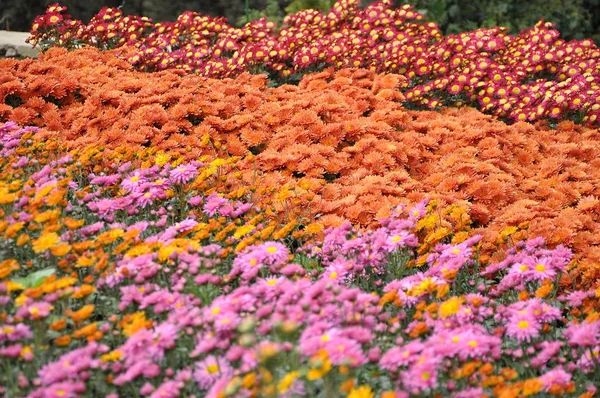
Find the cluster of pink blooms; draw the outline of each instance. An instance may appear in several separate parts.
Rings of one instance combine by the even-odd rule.
[[[176,68],[210,77],[232,77],[245,71],[270,73],[274,79],[317,70],[331,66],[336,68],[355,67],[400,74],[408,77],[402,89],[408,101],[431,108],[444,105],[477,105],[484,111],[512,121],[536,121],[542,119],[571,119],[594,125],[600,115],[599,76],[598,71],[600,51],[591,40],[567,41],[561,39],[551,23],[541,22],[515,36],[508,35],[505,28],[480,29],[455,35],[443,36],[434,22],[424,22],[424,17],[407,5],[394,10],[389,0],[384,0],[361,9],[357,0],[339,0],[327,14],[312,10],[304,10],[286,17],[280,30],[265,19],[254,21],[240,28],[232,27],[223,19],[185,12],[174,22],[151,23],[147,18],[124,16],[119,9],[104,9],[86,25],[69,18],[63,6],[50,6],[46,14],[38,17],[32,28],[30,42],[67,46],[83,43],[101,48],[119,48],[122,57],[138,68],[149,71]]]

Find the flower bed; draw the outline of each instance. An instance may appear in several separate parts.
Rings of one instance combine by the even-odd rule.
[[[426,243],[418,234],[419,225],[434,209],[424,201],[412,208],[399,206],[371,232],[355,231],[349,223],[325,231],[323,239],[292,252],[284,242],[294,227],[280,230],[261,222],[262,213],[254,205],[233,199],[238,194],[214,191],[216,167],[226,159],[205,163],[166,159],[153,151],[108,153],[83,148],[68,155],[57,142],[34,140],[35,128],[18,128],[13,122],[0,126],[0,224],[2,260],[0,264],[0,347],[2,392],[11,396],[45,397],[110,396],[245,396],[402,397],[423,394],[463,397],[547,394],[593,397],[598,373],[598,292],[588,289],[559,295],[555,281],[565,274],[572,252],[562,246],[547,250],[542,239],[517,242],[501,261],[482,266],[478,253],[480,235],[427,249],[424,265],[415,262]],[[249,233],[255,235],[252,245],[242,245]]]
[[[484,234],[488,253],[515,233],[514,239],[543,236],[553,245],[564,243],[577,252],[573,276],[581,286],[593,285],[600,275],[598,262],[598,159],[600,151],[598,131],[562,121],[554,131],[543,124],[518,123],[510,127],[470,108],[436,111],[407,111],[396,100],[400,94],[395,90],[404,79],[396,75],[380,75],[362,70],[328,71],[307,76],[296,86],[266,87],[264,76],[243,75],[233,80],[207,79],[171,71],[149,74],[134,71],[129,65],[106,53],[88,49],[69,53],[54,49],[37,61],[3,61],[0,66],[5,82],[0,86],[1,100],[12,105],[0,105],[1,117],[25,124],[33,123],[43,128],[39,138],[57,137],[72,150],[96,143],[107,151],[124,145],[132,149],[152,149],[197,160],[204,156],[240,156],[233,166],[239,173],[222,174],[223,182],[234,190],[246,185],[280,187],[276,193],[279,214],[297,212],[309,223],[316,221],[327,228],[348,220],[357,225],[367,226],[388,215],[391,207],[403,201],[417,202],[427,197],[441,201],[439,205],[461,203],[471,217],[461,224],[477,223],[475,232]]]
[[[50,49],[37,60],[0,60],[0,395],[12,397],[246,397],[397,398],[415,396],[449,397],[596,396],[600,370],[599,163],[600,131],[567,119],[595,124],[598,49],[588,41],[563,43],[549,25],[541,23],[513,38],[497,27],[444,38],[408,6],[395,10],[385,1],[360,10],[352,0],[341,0],[328,15],[306,10],[288,17],[281,31],[262,20],[236,30],[223,20],[185,13],[175,22],[154,24],[143,18],[121,16],[118,10],[104,9],[86,26],[69,18],[56,4],[35,22],[33,40],[49,40],[48,46],[79,47],[83,42],[103,49]],[[510,125],[463,104],[479,104],[481,109],[516,122]],[[415,105],[461,105],[434,111],[413,109]]]
[[[222,18],[214,18],[189,12],[183,13],[175,22],[155,23],[144,17],[124,16],[119,9],[103,9],[87,25],[70,18],[64,7],[54,5],[33,24],[31,42],[45,47],[52,46],[78,47],[84,44],[104,49],[116,48],[121,57],[139,69],[154,71],[174,68],[211,77],[231,77],[247,71],[269,73],[276,82],[331,66],[338,68],[357,67],[375,71],[397,73],[407,77],[400,88],[409,102],[433,108],[443,105],[475,105],[484,111],[511,121],[563,120],[568,119],[597,126],[600,113],[600,100],[598,96],[600,51],[591,40],[571,41],[560,40],[558,31],[543,21],[515,36],[509,36],[504,28],[481,29],[443,37],[435,23],[424,22],[424,17],[407,5],[394,10],[389,0],[374,3],[361,10],[357,0],[339,0],[327,14],[312,10],[301,11],[286,17],[280,30],[264,19],[252,22],[241,28],[232,27]]]

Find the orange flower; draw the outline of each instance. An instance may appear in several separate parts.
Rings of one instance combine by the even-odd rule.
[[[96,333],[97,329],[97,324],[98,323],[94,322],[79,329],[73,332],[73,334],[72,334],[74,338],[78,338],[87,337],[92,335]]]
[[[63,318],[56,321],[49,326],[49,329],[55,331],[59,331],[63,330],[66,326],[66,319]]]
[[[72,298],[76,299],[80,299],[85,297],[91,294],[96,290],[94,286],[89,284],[84,284],[74,289],[76,290],[74,292],[71,296]]]
[[[84,225],[85,221],[86,220],[76,220],[68,217],[64,219],[63,220],[63,224],[68,227],[67,228],[71,230],[75,230],[79,228]]]
[[[19,235],[19,236],[16,242],[16,246],[19,247],[23,246],[30,241],[30,239],[29,235],[22,233],[24,234]]]
[[[53,341],[55,345],[60,346],[66,346],[70,344],[71,340],[72,340],[70,335],[65,335],[54,339]]]
[[[66,310],[66,315],[70,317],[73,321],[78,322],[88,319],[94,311],[95,307],[94,305],[89,304],[84,306],[80,309],[79,310],[74,312],[70,310]]]
[[[71,249],[71,245],[67,243],[61,243],[51,249],[51,253],[56,257],[60,257],[64,256],[69,253]]]

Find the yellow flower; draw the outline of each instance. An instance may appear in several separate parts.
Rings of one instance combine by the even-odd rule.
[[[250,232],[254,230],[255,226],[253,225],[243,225],[236,230],[233,236],[234,236],[235,239],[239,239],[244,236],[248,234]]]
[[[459,297],[452,297],[441,303],[438,310],[439,316],[443,319],[456,314],[461,308],[463,301],[463,299]]]
[[[31,360],[33,357],[33,350],[31,346],[26,346],[22,348],[20,353],[20,357],[26,360]]]
[[[0,192],[0,205],[9,204],[13,202],[17,199],[17,195],[16,193]]]
[[[327,351],[321,349],[317,354],[310,359],[310,362],[313,367],[308,371],[306,376],[308,380],[315,380],[323,378],[331,369],[332,365],[330,360],[329,360]]]
[[[348,393],[348,398],[373,398],[374,394],[370,386],[366,385],[363,385],[351,390],[349,394]]]
[[[290,387],[298,377],[299,376],[299,372],[297,371],[293,371],[288,373],[278,382],[277,388],[278,392],[282,393],[286,393]]]
[[[104,362],[113,362],[119,360],[122,356],[122,352],[118,350],[115,350],[111,352],[102,356],[101,359]]]
[[[58,183],[53,183],[43,187],[37,192],[35,196],[34,201],[38,201],[48,195],[53,189],[57,187]]]
[[[162,151],[160,151],[156,154],[155,159],[155,163],[158,165],[163,166],[169,162],[171,158],[171,156],[167,154]]]
[[[152,253],[152,247],[150,244],[142,243],[135,246],[130,249],[125,253],[124,257],[128,258],[137,257],[141,255],[148,254]]]
[[[127,338],[134,334],[139,330],[143,328],[148,328],[152,327],[152,321],[146,319],[144,311],[140,311],[135,313],[126,315],[121,324],[122,329],[123,327],[123,333]]]
[[[46,233],[42,235],[37,239],[33,241],[33,249],[35,253],[41,253],[56,246],[60,242],[60,238],[57,233],[54,232],[50,233]]]
[[[174,246],[168,245],[170,246],[164,246],[159,249],[158,256],[159,261],[162,262],[166,261],[170,256],[173,252],[178,251],[178,248]]]
[[[125,232],[123,229],[119,228],[115,229],[112,229],[103,233],[100,234],[96,239],[99,243],[104,244],[109,244],[113,242],[119,238],[123,237]]]
[[[322,232],[324,228],[322,224],[315,222],[308,224],[305,228],[305,232],[309,234],[314,234]]]

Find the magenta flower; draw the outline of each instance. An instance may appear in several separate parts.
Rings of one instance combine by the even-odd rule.
[[[527,341],[528,342],[535,338],[539,336],[541,328],[540,324],[532,317],[527,315],[518,316],[512,317],[509,321],[506,331],[506,335],[512,338],[514,338],[521,342]]]
[[[220,378],[230,378],[233,374],[233,369],[229,363],[225,358],[218,358],[212,355],[208,355],[204,360],[196,363],[196,369],[193,374],[193,378],[198,384],[201,389],[206,390],[210,389]]]
[[[552,386],[556,386],[565,387],[569,384],[572,378],[572,375],[564,370],[562,367],[557,367],[545,373],[538,378],[542,383],[545,391],[549,391]]]
[[[184,184],[190,181],[195,178],[198,172],[196,168],[189,164],[181,165],[170,171],[169,176],[172,182],[176,184]]]
[[[600,321],[595,321],[591,323],[587,322],[577,323],[569,323],[566,330],[564,331],[564,335],[568,340],[568,344],[573,347],[597,347],[600,343]]]
[[[79,398],[86,390],[85,383],[82,381],[70,381],[66,382],[62,382],[56,383],[48,387],[40,388],[34,391],[30,396],[32,398],[42,397],[45,398]]]
[[[91,368],[98,368],[99,362],[94,358],[97,353],[105,351],[107,347],[100,346],[93,341],[86,346],[70,351],[59,358],[54,362],[48,363],[41,368],[38,373],[40,377],[42,384],[48,386],[58,382],[64,381],[69,379],[76,380],[80,380],[80,373]]]
[[[127,192],[136,192],[142,184],[146,183],[147,180],[138,169],[133,174],[121,182],[121,187]]]
[[[18,309],[15,316],[25,319],[37,320],[48,317],[53,308],[51,304],[47,302],[34,302],[34,303],[24,306]]]
[[[219,196],[214,193],[205,198],[205,203],[203,207],[203,212],[212,217],[219,212],[220,208],[228,203],[228,200]]]
[[[413,392],[418,394],[428,389],[433,389],[437,387],[438,383],[438,374],[437,367],[439,362],[439,358],[427,356],[422,356],[418,361],[407,370],[400,372],[401,379],[405,388]]]
[[[21,323],[14,325],[6,324],[0,325],[0,342],[8,341],[12,342],[24,339],[29,339],[33,337],[33,334],[29,325]]]

